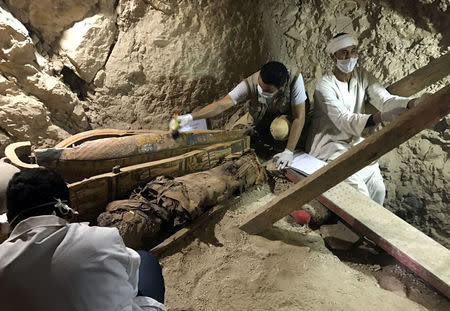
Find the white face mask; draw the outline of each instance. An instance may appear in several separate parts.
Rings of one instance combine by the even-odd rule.
[[[263,91],[259,84],[257,86],[258,94],[262,97],[266,99],[270,99],[274,97],[276,93],[275,91],[275,93],[263,92]]]
[[[357,62],[358,57],[355,58],[351,58],[342,60],[337,59],[337,61],[336,65],[339,70],[344,73],[349,73],[353,71]]]

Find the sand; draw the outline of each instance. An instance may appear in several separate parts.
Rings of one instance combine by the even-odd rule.
[[[352,268],[342,262],[326,248],[319,234],[303,226],[293,227],[284,219],[277,223],[277,227],[267,232],[262,236],[251,236],[240,230],[238,225],[248,213],[270,200],[273,196],[266,185],[245,193],[240,197],[228,203],[226,212],[216,217],[206,226],[194,232],[192,242],[177,249],[172,250],[171,254],[163,254],[161,259],[166,285],[166,304],[169,310],[367,310],[427,310],[426,308],[396,293],[381,288],[375,277]]]

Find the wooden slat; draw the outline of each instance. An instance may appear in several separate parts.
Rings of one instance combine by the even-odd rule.
[[[406,112],[386,127],[370,136],[362,142],[302,181],[287,190],[250,215],[241,226],[244,231],[255,234],[261,232],[283,217],[337,184],[369,164],[422,130],[433,125],[450,112],[450,86],[447,86],[437,93],[429,97],[420,105]]]
[[[175,177],[212,168],[216,166],[218,162],[233,153],[242,153],[249,150],[250,146],[250,140],[248,136],[238,140],[209,146],[202,149],[189,152],[185,154],[161,160],[125,167],[116,173],[107,173],[95,176],[79,182],[69,184],[70,195],[72,206],[81,214],[77,221],[94,221],[100,212],[102,212],[107,203],[116,199],[120,199],[127,195],[130,191],[138,186],[146,183],[156,176],[163,175]]]
[[[450,74],[450,52],[448,52],[440,57],[432,61],[425,66],[415,71],[404,78],[391,85],[387,89],[391,94],[395,94],[401,96],[411,96],[417,93],[425,88],[442,79],[446,77]]]
[[[323,194],[323,197],[328,201],[326,206],[349,224],[356,231],[366,236],[391,255],[450,299],[450,251],[441,245],[366,196],[360,193],[349,185],[345,183],[340,183]]]
[[[428,283],[446,296],[450,298],[450,250],[449,250],[386,209],[344,182],[341,182],[321,195],[317,198],[321,203],[340,217],[356,232],[369,238],[380,247]],[[296,172],[288,169],[287,178],[296,183],[305,178]]]

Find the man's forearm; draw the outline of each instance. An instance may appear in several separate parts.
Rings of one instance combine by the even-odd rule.
[[[286,148],[290,150],[290,151],[294,151],[295,148],[301,135],[305,121],[305,119],[303,118],[298,117],[293,120],[289,135],[287,144]]]
[[[204,107],[198,111],[192,113],[192,116],[194,120],[202,119],[206,119],[215,117],[233,106],[234,104],[229,95],[227,95],[221,99],[210,104]]]

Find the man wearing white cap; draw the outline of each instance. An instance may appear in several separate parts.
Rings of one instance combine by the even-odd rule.
[[[300,138],[305,121],[306,102],[307,98],[302,75],[298,72],[290,72],[281,62],[271,61],[262,66],[260,71],[256,72],[239,83],[234,89],[221,99],[214,102],[193,113],[178,116],[178,122],[181,127],[189,125],[194,120],[216,117],[234,106],[248,102],[248,112],[235,123],[243,126],[252,130],[252,147],[255,148],[254,143],[261,140],[272,146],[278,143],[272,140],[266,140],[269,135],[286,146],[284,151],[277,154],[272,158],[276,161],[278,169],[282,169],[289,165],[293,158],[293,152]],[[168,125],[172,128],[174,120]],[[286,139],[286,145],[283,144]]]
[[[314,97],[314,114],[312,124],[312,130],[309,143],[311,147],[310,154],[324,161],[332,161],[364,139],[360,136],[366,127],[370,127],[382,122],[390,122],[417,103],[416,99],[411,100],[406,98],[390,94],[375,78],[362,69],[355,69],[358,57],[358,40],[353,36],[342,32],[329,41],[326,51],[331,57],[334,63],[333,73],[321,77],[316,87]],[[385,187],[378,163],[373,163],[349,177],[346,181],[377,202],[382,205],[385,197]],[[365,114],[365,105],[367,101],[380,111],[375,114]]]

